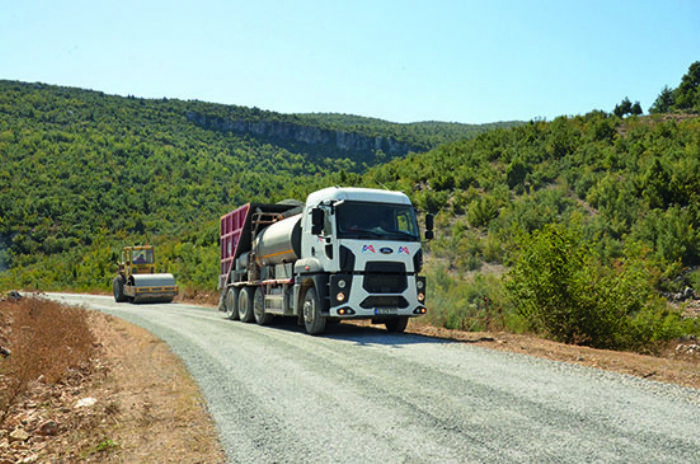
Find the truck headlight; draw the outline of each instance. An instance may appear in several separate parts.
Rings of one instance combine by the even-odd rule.
[[[422,280],[418,280],[416,284],[418,289],[421,290],[422,290],[424,286],[424,282]]]
[[[425,298],[425,295],[421,292],[419,292],[417,296],[418,301],[423,302]]]
[[[347,302],[350,298],[352,283],[352,275],[343,274],[341,275],[336,275],[330,276],[329,283],[329,296],[331,305],[336,305],[339,303]]]

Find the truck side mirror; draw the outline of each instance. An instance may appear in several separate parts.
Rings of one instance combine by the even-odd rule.
[[[324,212],[319,208],[313,208],[311,211],[311,224],[312,222],[311,233],[313,235],[319,235],[322,233],[324,224]]]
[[[431,240],[434,238],[434,234],[433,230],[434,226],[434,217],[433,215],[428,213],[425,217],[426,230],[424,235],[426,240]]]

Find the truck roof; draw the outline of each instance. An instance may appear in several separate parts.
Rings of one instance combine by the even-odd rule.
[[[317,205],[325,201],[336,201],[345,200],[384,203],[401,204],[412,205],[409,199],[403,192],[364,188],[348,187],[344,188],[338,187],[331,187],[311,193],[308,197],[307,202],[308,205]]]

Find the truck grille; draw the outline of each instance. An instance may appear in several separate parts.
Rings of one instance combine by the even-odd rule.
[[[383,262],[368,262],[366,265],[363,286],[364,290],[370,293],[401,293],[405,291],[407,287],[407,278],[405,272],[405,266],[403,263]]]
[[[387,295],[385,296],[370,296],[360,303],[360,306],[365,309],[374,308],[400,308],[402,309],[407,307],[408,303],[404,297],[400,296]]]

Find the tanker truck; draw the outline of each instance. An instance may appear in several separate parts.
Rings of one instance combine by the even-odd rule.
[[[305,203],[288,200],[277,204],[249,203],[221,217],[220,224],[220,241],[219,308],[230,319],[267,325],[275,316],[293,316],[311,335],[324,333],[327,322],[349,319],[368,319],[377,324],[384,324],[389,332],[404,332],[409,318],[426,314],[426,278],[419,275],[423,264],[421,238],[415,210],[407,196],[403,193],[373,189],[332,187],[311,193]],[[426,214],[425,239],[432,239],[433,218]]]

